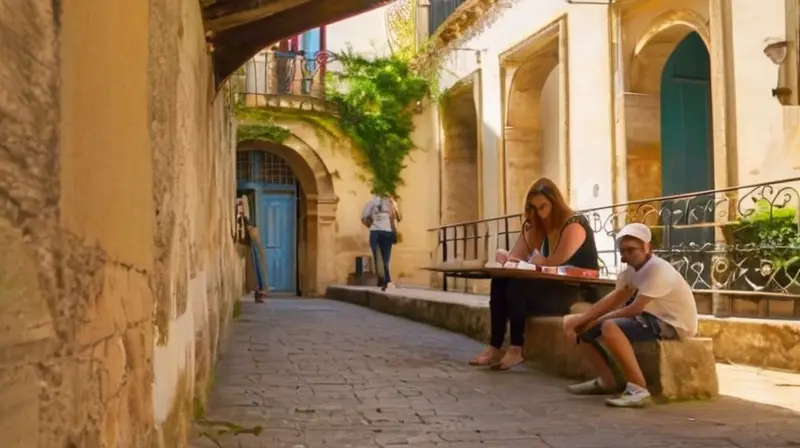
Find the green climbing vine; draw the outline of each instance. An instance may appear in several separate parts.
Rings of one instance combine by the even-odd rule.
[[[378,194],[395,194],[402,181],[401,175],[406,157],[414,146],[411,137],[414,110],[418,104],[429,92],[428,81],[412,70],[406,57],[396,54],[368,59],[354,53],[349,47],[345,52],[335,55],[336,59],[341,65],[341,70],[329,72],[327,99],[338,107],[340,128],[352,138],[363,154],[371,179],[373,191]]]
[[[252,140],[265,140],[277,143],[283,143],[291,134],[289,130],[276,124],[270,122],[262,124],[242,124],[237,127],[237,142]]]

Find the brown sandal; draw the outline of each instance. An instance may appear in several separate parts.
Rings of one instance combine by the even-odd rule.
[[[486,349],[480,354],[476,357],[469,361],[469,365],[474,366],[489,366],[499,362],[501,358],[496,356],[493,358],[491,349]]]
[[[511,363],[507,364],[503,362],[503,358],[490,365],[490,370],[504,371],[508,370],[524,362],[524,358],[520,358],[520,359]]]

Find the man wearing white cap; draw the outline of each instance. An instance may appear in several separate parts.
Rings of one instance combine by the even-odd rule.
[[[581,343],[582,350],[600,377],[596,379],[569,387],[570,392],[581,395],[598,394],[611,394],[622,389],[622,384],[617,384],[607,361],[598,347],[598,342],[602,344],[622,369],[627,382],[621,395],[606,401],[609,406],[620,407],[644,407],[652,402],[644,377],[633,352],[632,343],[659,340],[677,339],[695,336],[697,329],[697,308],[691,288],[677,270],[668,262],[652,254],[650,229],[645,224],[633,223],[622,228],[617,236],[617,243],[622,262],[628,264],[618,277],[615,290],[598,302],[585,313],[565,319],[564,329],[567,336]]]

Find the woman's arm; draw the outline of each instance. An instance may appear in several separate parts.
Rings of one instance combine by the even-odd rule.
[[[366,227],[370,227],[369,221],[371,218],[374,210],[375,204],[374,200],[370,200],[365,206],[362,211],[361,221]]]
[[[565,227],[559,238],[558,244],[553,253],[538,264],[546,266],[559,266],[563,264],[572,257],[575,253],[583,244],[587,237],[585,228],[579,222],[573,222]]]
[[[524,228],[512,250],[510,252],[508,257],[512,259],[525,260],[529,257],[532,251],[540,247],[543,241],[543,235],[539,235],[531,225],[531,228],[526,230]]]

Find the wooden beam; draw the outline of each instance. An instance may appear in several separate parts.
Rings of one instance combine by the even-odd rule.
[[[212,39],[215,47],[214,58],[214,69],[217,88],[236,70],[259,51],[280,40],[316,27],[341,20],[381,6],[392,0],[314,0],[290,9],[218,32]]]
[[[206,30],[218,32],[251,21],[265,18],[292,8],[299,6],[313,0],[282,0],[265,2],[265,0],[257,0],[247,3],[235,3],[236,7],[228,3],[216,4],[203,12]],[[244,8],[238,5],[249,5]]]

